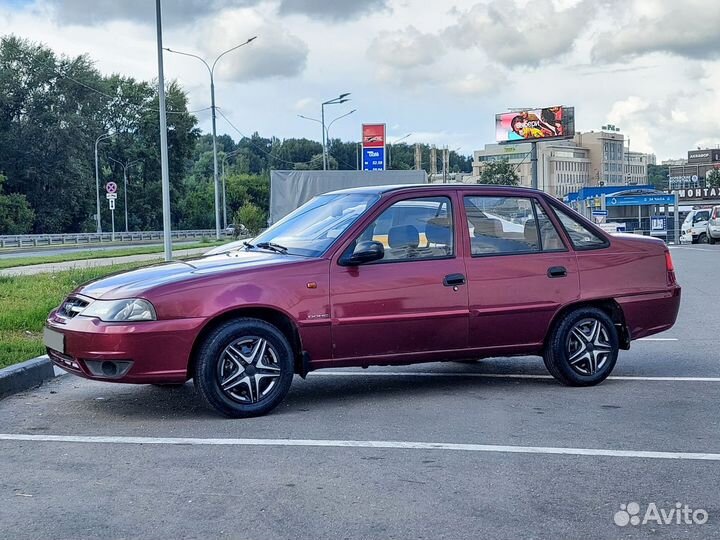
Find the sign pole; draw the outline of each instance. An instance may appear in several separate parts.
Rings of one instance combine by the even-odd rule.
[[[114,205],[111,205],[111,225],[112,229],[111,236],[111,241],[114,242],[115,240],[115,234],[114,215]]]

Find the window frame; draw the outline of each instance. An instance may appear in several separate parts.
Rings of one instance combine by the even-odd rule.
[[[528,194],[508,194],[462,193],[462,204],[466,239],[465,248],[470,258],[481,258],[506,256],[529,255],[539,255],[549,253],[557,253],[568,252],[569,250],[566,240],[546,208],[542,204],[539,197]],[[538,232],[538,241],[539,249],[535,250],[514,251],[476,254],[472,252],[472,244],[471,239],[465,206],[465,199],[470,197],[481,198],[507,198],[524,199],[530,201],[532,208],[532,214],[536,224],[536,229]],[[554,228],[563,245],[563,248],[549,250],[543,248],[536,208],[539,205]]]
[[[588,220],[567,206],[566,209],[576,213],[580,219],[577,219],[554,201],[548,201],[548,205],[552,212],[553,218],[557,223],[574,251],[589,251],[605,249],[611,246],[611,241],[603,230],[596,226]],[[569,218],[587,229],[604,242],[601,244],[590,246],[578,246],[574,243],[570,234],[567,230],[559,216],[558,212],[564,213]]]
[[[423,262],[454,259],[458,257],[458,236],[456,227],[455,198],[450,193],[444,192],[436,194],[426,193],[405,197],[393,199],[385,206],[379,209],[377,213],[370,217],[368,221],[362,223],[357,231],[353,232],[351,236],[351,240],[338,251],[337,265],[347,252],[367,230],[371,226],[386,212],[399,203],[423,199],[438,199],[443,198],[447,199],[448,207],[448,216],[451,220],[452,253],[448,255],[444,256],[425,258],[399,259],[380,259],[360,266],[369,267],[397,263]]]

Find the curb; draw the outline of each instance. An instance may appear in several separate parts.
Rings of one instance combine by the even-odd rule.
[[[41,385],[45,382],[63,374],[61,370],[57,373],[52,363],[49,359],[47,354],[6,368],[0,369],[0,399]]]

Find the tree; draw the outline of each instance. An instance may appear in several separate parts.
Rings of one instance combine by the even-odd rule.
[[[654,186],[658,190],[664,190],[668,189],[669,181],[669,167],[666,165],[657,165],[649,164],[647,168],[648,176],[648,183]]]
[[[517,186],[520,180],[514,166],[509,163],[507,159],[503,159],[497,161],[487,162],[482,169],[480,176],[479,184]]]
[[[720,187],[720,169],[713,169],[706,174],[706,183],[707,187],[712,187],[716,188]]]
[[[34,213],[25,196],[17,193],[3,194],[3,184],[7,178],[0,174],[0,234],[26,234],[32,229],[34,218]]]
[[[267,226],[267,215],[257,206],[251,203],[246,203],[236,212],[234,221],[236,225],[236,229],[240,230],[242,226],[246,228],[250,234],[254,236],[258,234],[260,230]]]

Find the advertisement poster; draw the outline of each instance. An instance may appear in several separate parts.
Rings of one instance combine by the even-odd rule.
[[[558,106],[546,108],[502,113],[496,115],[496,138],[497,142],[542,140],[543,139],[566,138],[574,136],[574,109]]]

